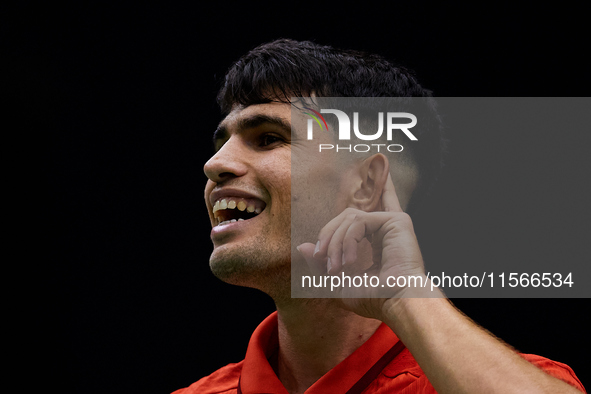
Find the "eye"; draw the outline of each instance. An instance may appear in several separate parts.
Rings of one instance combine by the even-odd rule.
[[[284,142],[284,140],[280,137],[274,134],[270,134],[266,133],[260,136],[259,141],[259,146],[263,147],[267,147],[275,144]]]

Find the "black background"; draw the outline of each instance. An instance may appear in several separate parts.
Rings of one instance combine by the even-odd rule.
[[[15,67],[16,101],[25,105],[27,115],[22,120],[30,138],[42,143],[43,163],[38,167],[44,177],[42,237],[42,273],[51,286],[41,315],[46,325],[56,329],[44,341],[50,351],[39,368],[56,371],[53,376],[60,390],[81,393],[165,393],[187,385],[227,363],[242,360],[252,329],[274,309],[271,300],[256,291],[222,284],[209,272],[209,225],[202,198],[205,179],[201,168],[211,153],[211,133],[221,118],[214,99],[224,72],[234,60],[258,44],[280,37],[315,40],[319,43],[379,53],[414,70],[422,83],[440,96],[587,96],[590,82],[579,10],[526,11],[494,6],[479,8],[400,6],[353,7],[315,4],[253,5],[228,3],[196,7],[86,3],[73,6],[22,6],[3,28],[9,39],[7,63]],[[502,259],[508,244],[532,262],[546,255],[589,262],[589,134],[565,135],[560,133],[507,135],[500,131],[498,135],[451,136],[451,156],[439,187],[414,221],[428,263],[439,255],[472,258]],[[588,387],[591,382],[585,355],[590,348],[584,316],[589,315],[589,299],[497,300],[457,299],[454,303],[486,328],[522,352],[539,354],[569,364]]]

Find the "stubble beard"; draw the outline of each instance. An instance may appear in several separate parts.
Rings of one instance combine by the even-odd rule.
[[[212,253],[210,260],[210,268],[213,274],[221,280],[230,284],[258,289],[268,294],[274,299],[281,299],[290,296],[290,268],[291,258],[289,237],[286,242],[278,243],[267,242],[265,238],[259,237],[255,243],[248,246],[236,245],[229,247],[222,247]]]

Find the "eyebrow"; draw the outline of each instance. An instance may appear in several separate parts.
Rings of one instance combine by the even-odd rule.
[[[283,130],[286,134],[291,134],[291,124],[284,120],[283,118],[261,114],[257,114],[239,120],[237,124],[237,128],[239,132],[243,130],[259,127],[264,124],[269,124],[277,126]],[[213,137],[214,146],[218,140],[227,138],[229,132],[227,126],[222,124],[222,122],[214,132]]]

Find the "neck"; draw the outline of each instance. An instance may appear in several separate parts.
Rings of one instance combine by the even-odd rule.
[[[288,303],[277,304],[278,316],[279,353],[275,372],[289,393],[302,393],[316,381],[360,347],[375,331],[381,323],[377,320],[365,318],[336,306],[336,301],[331,299],[291,299]]]

